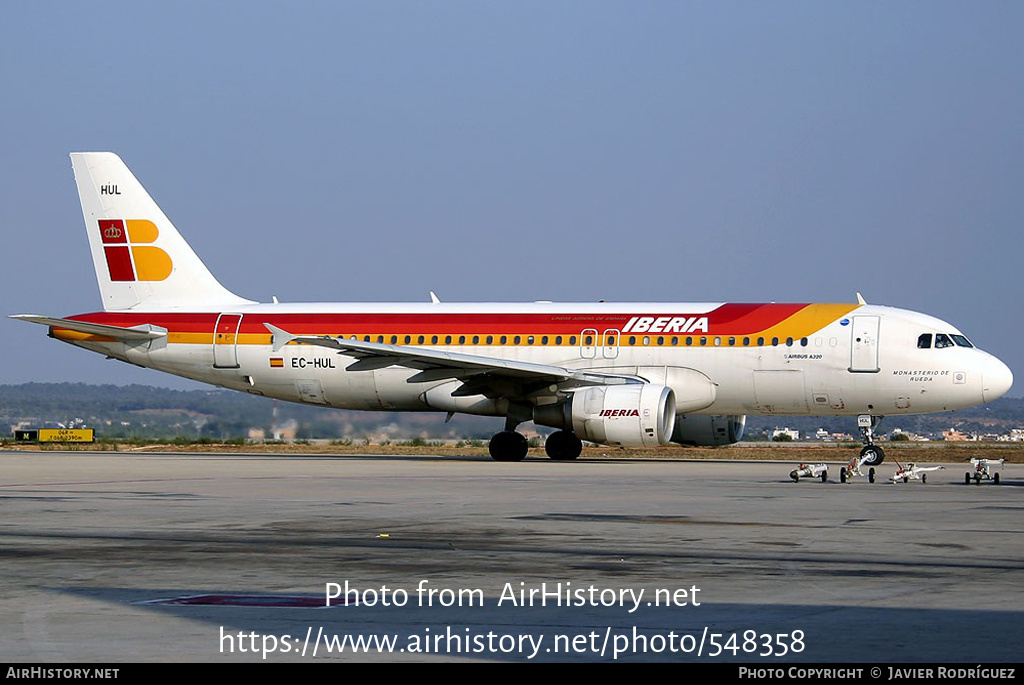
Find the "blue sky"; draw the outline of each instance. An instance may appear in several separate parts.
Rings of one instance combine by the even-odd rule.
[[[70,314],[96,310],[99,302],[68,155],[69,151],[112,150],[122,157],[226,287],[257,300],[425,301],[431,289],[448,301],[852,301],[859,290],[868,301],[919,310],[949,320],[1023,378],[1020,233],[1024,209],[1024,4],[1017,2],[251,2],[7,2],[0,31],[3,232],[2,313]],[[2,382],[73,381],[198,386],[49,341],[43,328],[7,320],[1,324]]]

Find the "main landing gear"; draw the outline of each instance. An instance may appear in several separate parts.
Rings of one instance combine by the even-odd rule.
[[[506,429],[495,434],[491,439],[489,445],[489,452],[493,460],[506,462],[521,461],[526,457],[529,447],[527,439],[522,434],[510,429]]]
[[[572,431],[560,430],[549,435],[545,444],[545,450],[548,456],[553,460],[574,460],[580,456],[583,445],[581,440]]]
[[[497,461],[522,461],[526,456],[529,447],[527,439],[512,428],[508,428],[493,435],[489,444],[489,452],[492,458]],[[582,442],[572,431],[560,430],[549,435],[545,444],[545,450],[549,458],[560,461],[574,460],[579,457],[582,451]]]

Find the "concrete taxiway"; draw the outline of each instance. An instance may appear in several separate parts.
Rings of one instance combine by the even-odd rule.
[[[0,454],[0,626],[0,653],[7,662],[407,660],[446,659],[601,661],[619,660],[742,661],[771,665],[784,661],[885,663],[1022,661],[1024,650],[1017,636],[1024,614],[1024,466],[1006,464],[999,484],[964,485],[965,464],[929,474],[928,484],[838,483],[838,464],[827,483],[789,480],[792,463],[603,460],[574,463],[533,460],[508,465],[483,458],[418,457],[190,455],[4,452]],[[346,584],[367,604],[324,607],[325,590]],[[369,639],[370,652],[330,652],[329,639]],[[888,478],[895,466],[879,466],[880,479]]]

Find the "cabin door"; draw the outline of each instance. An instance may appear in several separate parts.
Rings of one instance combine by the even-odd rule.
[[[237,339],[242,315],[236,314],[222,314],[218,317],[215,327],[213,346],[214,368],[238,368],[237,351]]]

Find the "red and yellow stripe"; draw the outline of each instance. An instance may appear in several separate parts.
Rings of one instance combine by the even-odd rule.
[[[622,335],[619,344],[628,344],[629,337],[678,339],[681,345],[686,337],[721,336],[763,337],[768,343],[773,337],[800,339],[811,335],[855,310],[858,304],[774,304],[724,304],[706,313],[650,314],[641,311],[625,313],[575,313],[570,311],[546,313],[342,313],[335,314],[267,313],[244,314],[237,335],[233,331],[214,335],[219,313],[169,313],[101,312],[75,316],[70,319],[123,327],[151,324],[168,329],[168,343],[206,345],[218,344],[271,345],[271,335],[263,324],[267,322],[296,335],[342,336],[391,343],[415,345],[470,345],[475,335],[483,346],[488,335],[493,337],[490,345],[513,345],[517,335],[522,346],[531,335],[535,346],[547,335],[547,345],[578,346],[583,330],[597,330],[593,345],[602,346],[606,331],[619,331],[635,316],[678,317],[708,317],[707,331],[684,333],[635,333]],[[53,336],[69,341],[110,342],[110,338],[54,328]],[[500,344],[501,335],[507,340]],[[561,335],[561,343],[554,342]]]

